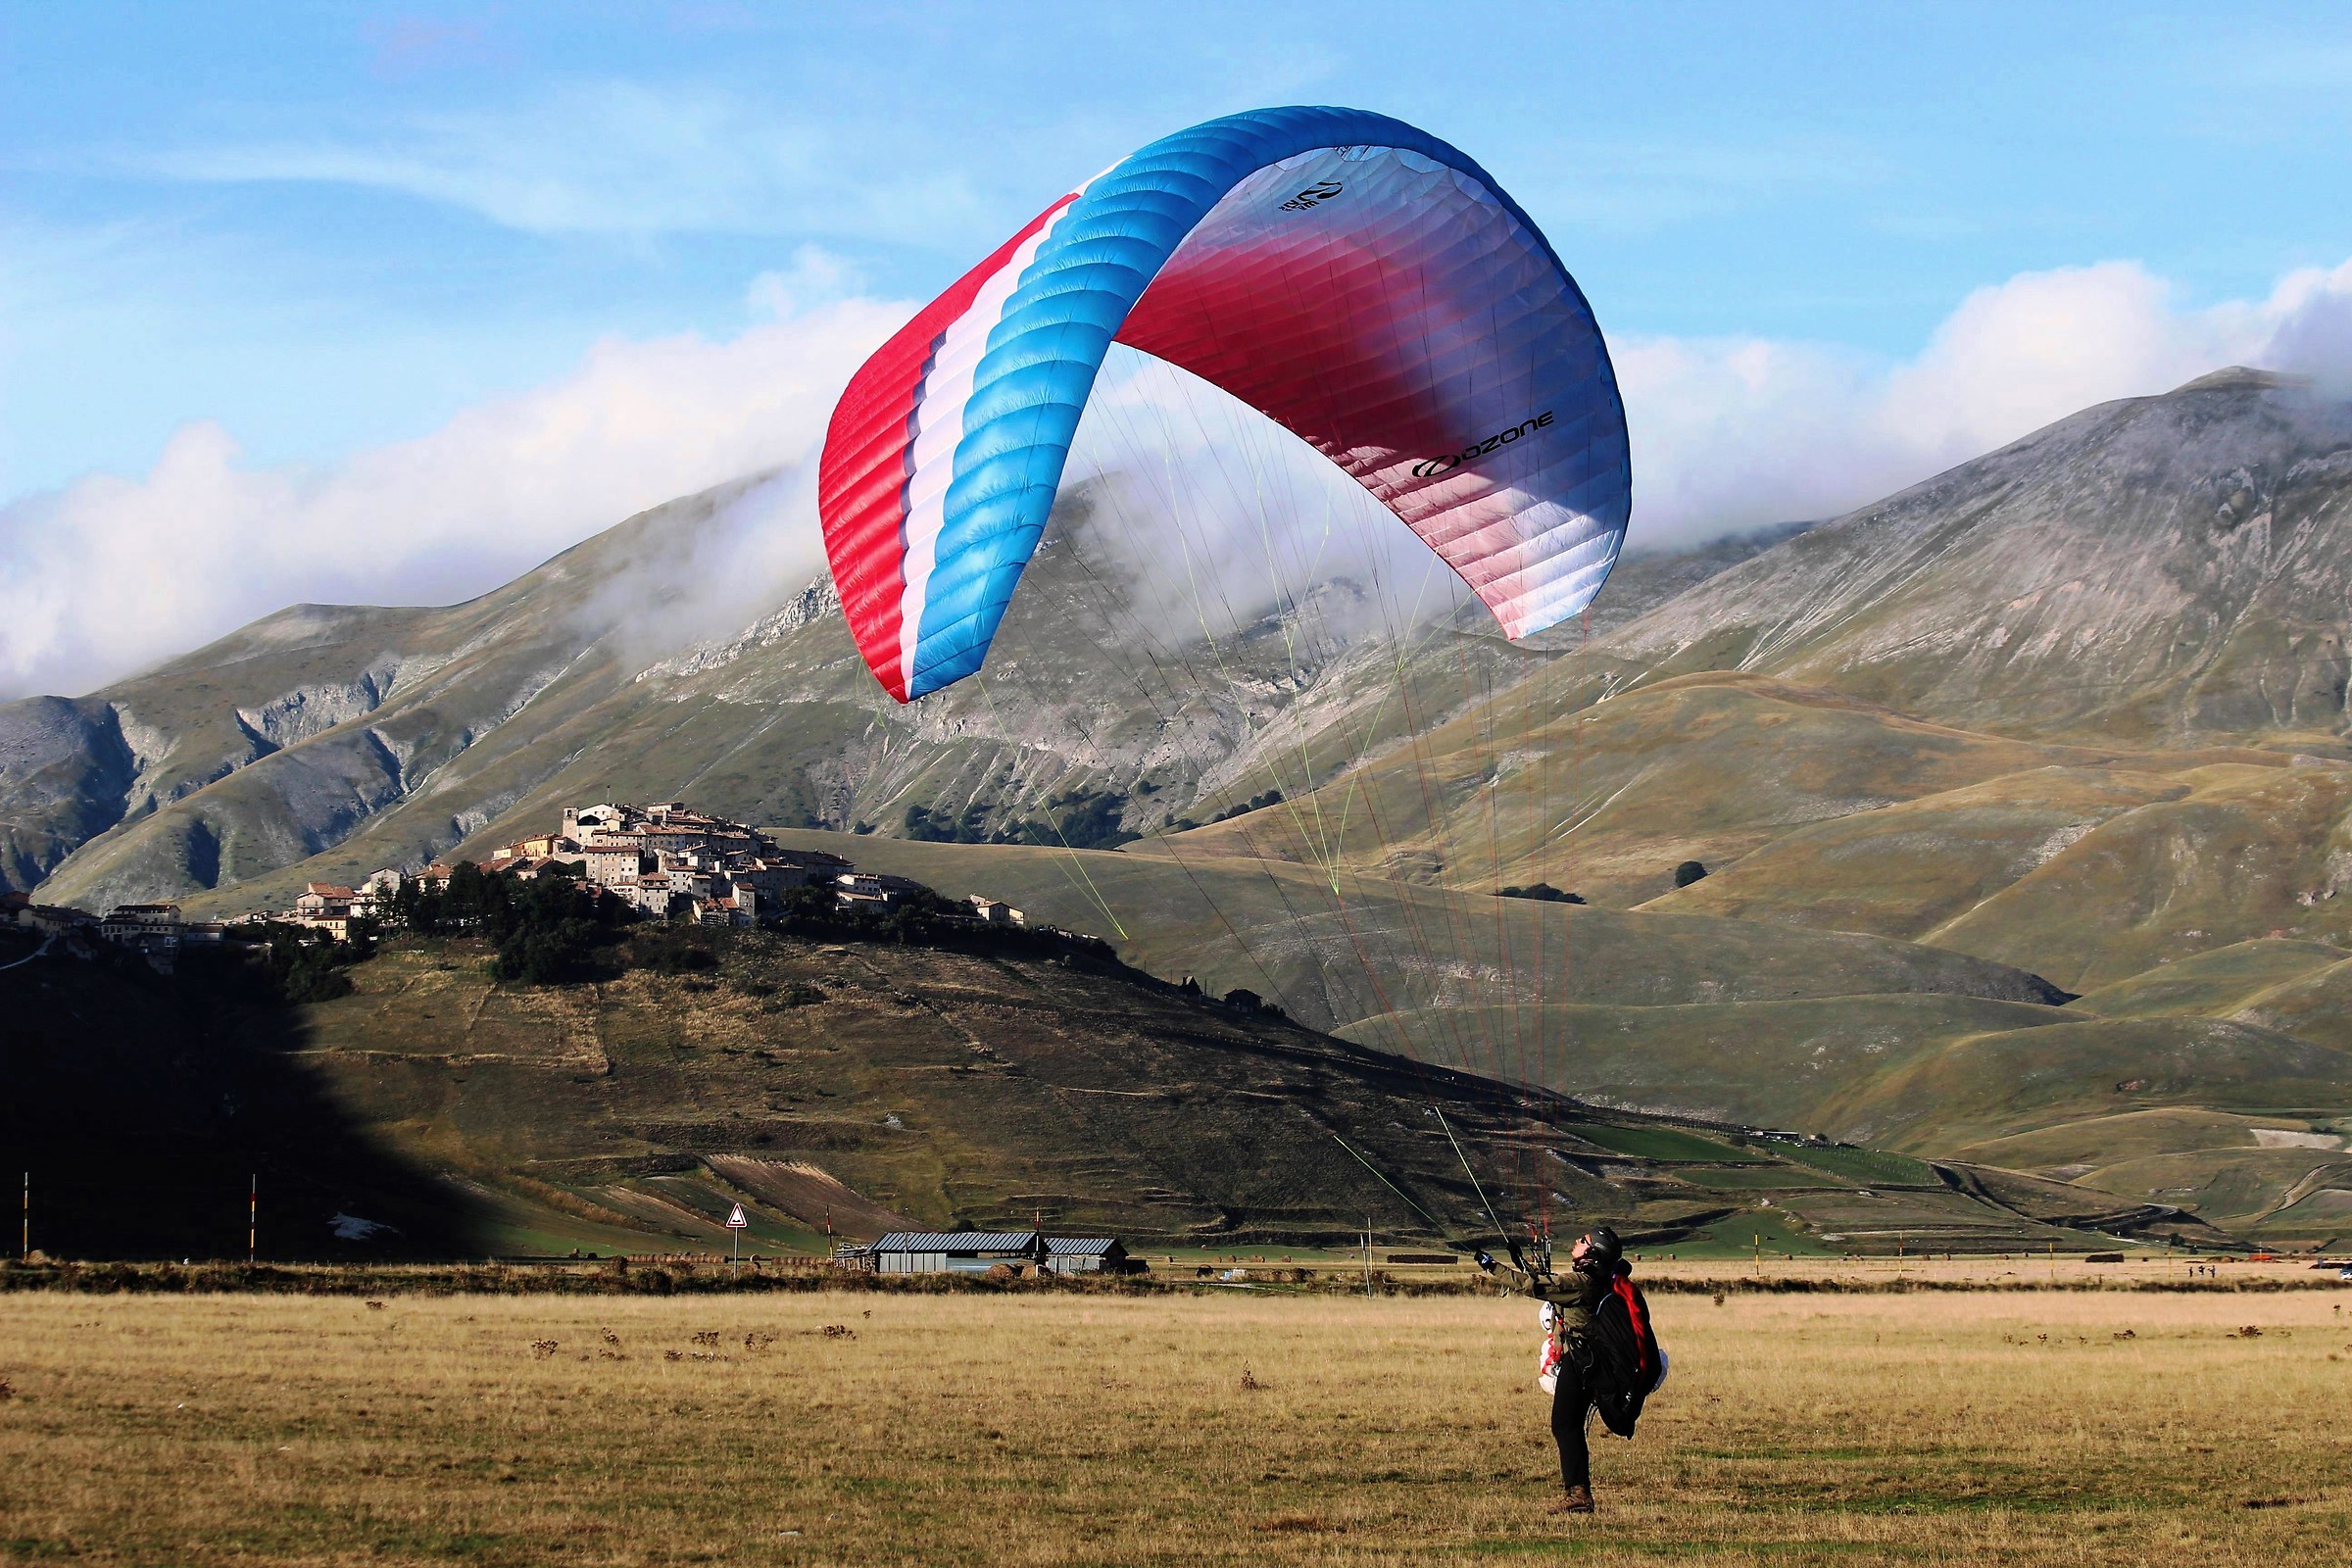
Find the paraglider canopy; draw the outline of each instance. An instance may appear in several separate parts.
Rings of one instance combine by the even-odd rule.
[[[1588,304],[1540,231],[1478,165],[1442,140],[1385,116],[1337,108],[1280,108],[1214,120],[1151,144],[1053,204],[909,321],[862,367],[835,409],[819,468],[819,512],[836,585],[863,658],[884,686],[904,702],[976,671],[1046,523],[1080,417],[1112,340],[1175,364],[1271,416],[1336,464],[1430,545],[1488,606],[1508,637],[1522,638],[1579,613],[1599,589],[1618,554],[1631,505],[1627,438],[1613,368]]]

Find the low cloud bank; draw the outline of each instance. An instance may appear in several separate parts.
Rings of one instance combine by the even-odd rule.
[[[1115,344],[1092,394],[1064,473],[1064,495],[1078,488],[1090,502],[1088,544],[1125,581],[1130,600],[1163,646],[1229,636],[1275,611],[1304,608],[1298,629],[1310,643],[1346,643],[1373,629],[1398,631],[1468,598],[1467,587],[1368,493],[1303,442],[1228,394],[1166,363]],[[1316,591],[1339,578],[1354,586],[1356,593],[1326,595]]]
[[[142,478],[99,475],[0,508],[0,697],[87,690],[200,645],[292,602],[439,604],[480,594],[611,523],[660,503],[758,471],[798,465],[812,453],[838,391],[858,363],[906,314],[897,305],[853,299],[754,327],[724,343],[694,337],[600,342],[563,381],[467,411],[427,436],[368,450],[324,469],[245,466],[233,435],[212,421],[184,425]],[[813,575],[822,556],[805,523],[776,570]]]
[[[144,477],[98,476],[0,507],[0,696],[87,691],[294,602],[444,603],[480,593],[617,519],[677,496],[768,468],[796,471],[742,503],[758,567],[732,573],[746,592],[680,635],[720,636],[821,567],[807,473],[838,388],[906,308],[858,298],[797,309],[812,279],[794,273],[759,285],[784,318],[721,343],[694,337],[598,343],[575,372],[551,386],[470,410],[425,437],[362,452],[326,469],[246,466],[231,433],[209,421],[183,426]],[[2162,391],[2232,362],[2293,371],[2352,391],[2352,265],[2290,273],[2265,299],[2184,308],[2167,283],[2132,263],[2025,274],[1966,298],[1915,360],[1887,365],[1831,347],[1756,340],[1619,339],[1614,349],[1633,425],[1637,546],[1674,546],[1780,519],[1835,515],[2100,401]],[[1167,583],[1189,570],[1179,610],[1215,603],[1225,621],[1262,612],[1284,591],[1336,574],[1377,580],[1387,605],[1436,607],[1456,597],[1354,488],[1283,432],[1242,424],[1221,395],[1132,359],[1111,367],[1069,471],[1102,485],[1138,579]],[[1256,520],[1277,506],[1290,519],[1271,568]]]
[[[1613,347],[1632,426],[1638,542],[1679,545],[1768,522],[1835,516],[2103,401],[2163,392],[2227,365],[2241,364],[2309,375],[2337,393],[2352,392],[2352,261],[2333,270],[2291,272],[2265,299],[2184,309],[2172,286],[2132,262],[2030,273],[1971,293],[1912,361],[1887,365],[1826,346],[1748,340],[1632,339]]]

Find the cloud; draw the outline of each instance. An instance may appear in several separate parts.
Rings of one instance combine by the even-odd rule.
[[[1839,514],[2097,403],[2165,391],[2226,365],[2242,364],[2304,374],[2340,391],[2352,383],[2352,266],[2291,272],[2265,299],[2184,307],[2174,287],[2134,263],[2106,264],[2024,274],[1968,295],[1915,359],[1893,364],[1829,346],[1747,339],[1635,339],[1614,347],[1632,428],[1636,480],[1635,544],[1676,545],[1749,525]]]
[[[362,134],[313,134],[297,140],[244,140],[179,149],[127,160],[140,172],[204,183],[318,183],[382,189],[458,207],[523,232],[639,237],[670,232],[842,235],[934,244],[942,228],[958,229],[980,218],[984,207],[960,174],[913,172],[931,162],[871,156],[902,137],[887,127],[853,127],[788,118],[768,105],[711,87],[649,87],[623,81],[582,81],[556,86],[527,101],[491,110],[422,112]],[[843,145],[854,134],[860,143],[854,158]]]
[[[836,304],[857,294],[862,275],[855,263],[811,243],[797,247],[789,267],[760,272],[745,291],[746,304],[763,318],[782,320],[820,306]]]
[[[404,79],[422,73],[481,63],[492,57],[487,27],[479,20],[449,20],[413,15],[369,19],[361,25],[360,36],[372,49],[374,73],[389,79]]]
[[[1902,177],[1901,165],[1883,151],[1847,137],[1768,135],[1739,142],[1675,139],[1568,138],[1557,143],[1511,183],[1522,204],[1545,215],[1546,224],[1571,224],[1612,233],[1642,233],[1697,219],[1746,210],[1800,194],[1884,185]]]
[[[907,310],[852,294],[855,272],[827,252],[808,250],[750,287],[752,303],[778,316],[723,343],[693,336],[598,343],[572,373],[536,391],[476,407],[419,439],[366,450],[326,468],[253,466],[218,423],[184,425],[143,477],[99,475],[0,508],[0,695],[83,690],[207,641],[291,602],[439,603],[479,593],[630,513],[757,471],[794,470],[745,496],[713,536],[728,564],[717,574],[766,590],[819,569],[808,465],[840,385]],[[1635,441],[1635,547],[1675,545],[1782,519],[1833,516],[2101,401],[2163,391],[2231,362],[2300,372],[2352,392],[2352,265],[2289,273],[2263,299],[2192,307],[2138,265],[2115,263],[2016,276],[1965,298],[1915,358],[1895,364],[1828,346],[1752,340],[1644,339],[1615,347]],[[1169,614],[1171,634],[1204,618],[1219,632],[1315,584],[1348,576],[1372,593],[1359,612],[1388,619],[1455,602],[1455,587],[1363,494],[1293,437],[1179,371],[1122,351],[1104,371],[1066,477],[1094,488],[1113,563]],[[753,595],[719,609],[699,603],[681,635],[723,635],[764,609]]]
[[[1629,338],[1612,346],[1632,428],[1636,501],[1632,548],[1672,548],[1757,525],[1837,515],[2103,401],[2163,392],[2228,364],[2247,364],[2309,375],[2352,392],[2352,266],[2291,272],[2264,299],[2186,308],[2171,285],[2133,263],[2109,264],[2023,274],[1965,297],[1915,358],[1895,363],[1834,346],[1756,339]],[[1398,536],[1365,496],[1300,444],[1187,375],[1143,361],[1105,372],[1069,470],[1097,483],[1115,522],[1130,513],[1165,520],[1106,531],[1135,581],[1181,586],[1186,612],[1196,600],[1220,611],[1219,626],[1265,612],[1277,597],[1268,587],[1347,574],[1379,588],[1391,611],[1439,610],[1455,599],[1450,578],[1432,589],[1413,568],[1422,559],[1369,543]],[[1271,564],[1250,521],[1268,508],[1263,496],[1295,520],[1283,558]],[[1175,462],[1153,466],[1143,460],[1150,451],[1175,452]]]
[[[1230,636],[1275,611],[1308,605],[1298,625],[1309,642],[1345,643],[1377,626],[1397,629],[1455,606],[1468,595],[1465,586],[1363,489],[1305,443],[1211,384],[1163,362],[1114,344],[1088,404],[1064,475],[1064,494],[1080,488],[1090,504],[1088,538],[1094,553],[1124,579],[1136,613],[1164,645]],[[1334,582],[1348,585],[1338,594],[1317,591]]]
[[[483,592],[592,532],[664,500],[807,458],[821,434],[831,403],[855,367],[906,315],[905,307],[860,299],[823,306],[715,344],[697,336],[597,343],[574,372],[547,387],[473,408],[424,437],[367,450],[325,469],[246,466],[231,433],[210,421],[181,427],[144,477],[96,476],[0,508],[0,695],[80,691],[197,646],[291,602],[442,603]],[[798,569],[812,574],[819,562],[813,539],[802,538]]]
[[[2352,395],[2352,261],[2330,270],[2309,268],[2288,275],[2274,293],[2265,313],[2271,319],[2269,340],[2259,360],[2266,367],[2311,376],[2323,390],[2337,396]]]
[[[802,461],[767,473],[724,496],[710,517],[683,536],[670,533],[623,536],[626,552],[608,549],[600,553],[601,579],[576,611],[575,627],[585,639],[605,639],[632,668],[641,670],[681,650],[723,641],[775,612],[814,581],[825,568],[817,516],[815,462]]]

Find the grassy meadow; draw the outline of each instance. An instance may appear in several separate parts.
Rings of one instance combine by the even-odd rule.
[[[2269,1295],[2058,1293],[1657,1298],[1674,1372],[1632,1446],[1596,1436],[1597,1518],[1546,1518],[1555,1482],[1527,1302],[1476,1298],[1367,1300],[1225,1292],[1175,1298],[819,1295],[707,1298],[107,1297],[26,1294],[0,1306],[0,1561],[116,1563],[1396,1563],[1562,1555],[1591,1561],[2132,1563],[2185,1555],[2210,1568],[2331,1560],[2352,1531],[2352,1327],[2332,1291]]]

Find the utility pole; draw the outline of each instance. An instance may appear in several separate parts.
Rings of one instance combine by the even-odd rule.
[[[249,1174],[249,1214],[248,1258],[249,1268],[258,1260],[258,1172]]]
[[[1371,1218],[1367,1216],[1364,1234],[1363,1253],[1365,1282],[1367,1298],[1372,1298],[1374,1295],[1371,1270]]]
[[[23,1177],[23,1197],[21,1234],[21,1258],[28,1262],[30,1250],[29,1243],[29,1171],[25,1170]]]

